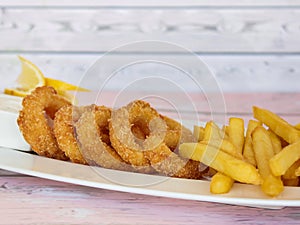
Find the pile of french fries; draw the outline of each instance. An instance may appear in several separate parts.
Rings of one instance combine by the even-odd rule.
[[[277,196],[284,190],[284,186],[298,186],[300,174],[300,124],[293,126],[271,111],[254,106],[253,111],[254,119],[249,120],[246,132],[244,129],[244,120],[240,118],[229,118],[229,124],[220,128],[212,121],[207,122],[204,127],[198,126],[194,126],[194,134],[199,141],[196,143],[184,143],[179,146],[179,154],[184,157],[199,161],[209,167],[208,174],[211,177],[210,188],[211,193],[220,194],[229,192],[235,182],[260,185],[263,192],[270,196]]]

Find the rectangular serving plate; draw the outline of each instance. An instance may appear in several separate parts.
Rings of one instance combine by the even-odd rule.
[[[126,192],[155,196],[211,202],[264,208],[279,209],[285,207],[300,207],[300,191],[299,187],[285,187],[285,189],[280,195],[275,198],[267,197],[261,190],[259,186],[235,183],[232,189],[229,193],[216,195],[209,192],[209,181],[165,177],[163,176],[134,173],[107,169],[57,160],[48,158],[25,152],[18,151],[13,149],[0,147],[0,168],[6,170],[47,179],[103,189]]]

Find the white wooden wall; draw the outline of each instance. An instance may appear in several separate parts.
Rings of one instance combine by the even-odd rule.
[[[196,53],[210,68],[214,73],[219,84],[224,92],[299,92],[300,76],[300,1],[276,0],[245,0],[241,1],[225,0],[186,1],[172,0],[161,1],[131,0],[98,1],[94,0],[62,1],[29,0],[25,1],[17,0],[0,0],[0,73],[1,83],[0,88],[11,85],[20,71],[20,65],[16,56],[21,54],[37,64],[46,75],[76,83],[80,80],[84,73],[95,60],[106,52],[121,45],[134,41],[153,40],[165,41],[179,45]],[[163,54],[174,57],[179,61],[185,60],[186,55],[170,50],[132,48],[130,52],[119,52],[114,55],[116,62],[124,57],[142,54],[156,55]]]

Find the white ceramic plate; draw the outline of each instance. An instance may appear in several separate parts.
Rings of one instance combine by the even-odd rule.
[[[300,191],[299,187],[286,187],[283,193],[279,196],[275,198],[271,198],[263,194],[259,186],[240,184],[235,184],[230,193],[221,195],[214,195],[209,192],[209,182],[204,180],[194,180],[174,178],[170,178],[161,176],[140,174],[99,168],[51,159],[7,148],[0,147],[0,168],[15,172],[53,180],[67,182],[80,185],[98,188],[149,195],[183,199],[204,201],[246,206],[270,208],[276,209],[288,206],[300,206]]]
[[[60,181],[98,188],[128,192],[157,196],[222,203],[257,207],[280,208],[287,206],[300,206],[300,187],[286,187],[283,193],[279,196],[275,198],[271,198],[262,193],[259,186],[240,184],[235,184],[230,193],[221,195],[214,195],[209,192],[209,181],[173,178],[151,175],[132,173],[82,165],[47,158],[35,155],[28,152],[29,146],[23,139],[18,128],[16,123],[17,113],[20,107],[20,99],[0,95],[0,111],[0,147],[0,169],[3,169],[19,173]],[[185,122],[186,127],[193,127],[193,123]],[[18,149],[23,151],[14,150]]]
[[[20,132],[19,128],[17,124],[17,121],[19,110],[23,107],[21,106],[22,98],[3,94],[0,94],[0,145],[1,147],[5,147],[17,149],[25,151],[30,151],[30,146],[26,142]]]

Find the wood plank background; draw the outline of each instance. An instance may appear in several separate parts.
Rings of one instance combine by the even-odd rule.
[[[1,4],[5,6],[12,7],[33,7],[31,6],[40,7],[69,7],[67,8],[74,7],[117,7],[115,8],[124,7],[149,7],[149,6],[162,8],[163,7],[199,7],[236,7],[234,6],[241,7],[292,7],[300,5],[300,0],[261,0],[244,0],[236,1],[228,0],[218,1],[204,0],[200,1],[194,0],[188,0],[184,1],[178,0],[166,0],[162,2],[158,0],[149,1],[147,0],[113,0],[109,1],[87,0],[80,0],[76,1],[68,0],[22,0],[1,0]]]
[[[0,88],[12,84],[16,77],[20,68],[16,55],[20,54],[28,58],[38,65],[46,74],[76,83],[93,62],[105,52],[124,44],[136,41],[151,40],[165,41],[179,45],[197,54],[211,68],[224,92],[298,92],[300,59],[299,54],[300,50],[299,25],[300,12],[299,1],[241,1],[237,3],[229,0],[224,2],[212,1],[190,1],[183,3],[179,1],[167,1],[161,6],[159,2],[137,1],[114,1],[107,3],[96,1],[77,1],[73,5],[68,1],[15,1],[0,1],[0,70],[2,79]],[[186,56],[173,51],[132,48],[130,52],[116,54],[116,60],[131,54],[169,54],[182,62]]]
[[[29,59],[39,66],[46,75],[78,84],[90,66],[106,52],[125,44],[138,41],[153,40],[164,41],[181,46],[194,53],[207,64],[213,73],[218,84],[224,93],[273,93],[278,104],[284,100],[294,104],[293,111],[283,109],[280,113],[291,113],[297,116],[299,112],[296,107],[300,104],[296,98],[286,99],[279,93],[299,93],[300,73],[300,25],[300,1],[253,1],[245,0],[237,2],[228,0],[220,2],[216,1],[166,1],[162,4],[157,1],[120,1],[116,0],[108,2],[90,0],[86,1],[77,1],[73,4],[69,1],[42,1],[34,0],[20,1],[16,0],[10,1],[0,1],[0,73],[1,79],[0,88],[12,86],[20,70],[20,64],[16,56],[21,55]],[[125,51],[115,51],[111,63],[121,62],[125,58],[135,57],[147,55],[151,59],[163,55],[176,61],[189,63],[189,54],[176,51],[172,48],[164,49],[142,48],[138,46]],[[146,72],[145,67],[133,67],[120,72],[126,74],[132,74],[134,78]],[[112,89],[119,90],[122,86],[130,81],[123,80],[112,85]],[[92,79],[86,83],[88,87],[97,91],[97,86]],[[172,70],[160,70],[170,77],[175,77]],[[189,91],[194,92],[200,91],[190,86]],[[111,68],[110,61],[106,67]],[[234,108],[228,112],[236,112]],[[104,67],[102,73],[107,72]]]
[[[272,54],[264,55],[262,54],[232,55],[219,54],[213,55],[204,54],[199,56],[208,66],[214,73],[217,80],[224,92],[298,92],[300,80],[300,57],[298,54],[290,55],[276,55]],[[48,76],[56,78],[60,78],[71,82],[77,84],[90,66],[102,55],[88,53],[82,54],[73,53],[69,54],[63,53],[47,53],[49,52],[31,54],[26,52],[20,52],[12,53],[2,52],[0,55],[0,75],[6,78],[1,81],[1,88],[13,85],[14,82],[20,70],[20,63],[15,55],[21,55],[29,59],[39,66],[42,71]],[[186,57],[182,55],[170,54],[170,57],[176,57],[178,61],[183,61]],[[130,55],[124,55],[120,54],[115,56],[114,63],[120,60],[124,57],[130,57]],[[93,82],[90,82],[90,88],[95,88]],[[130,67],[125,72],[130,73]],[[142,68],[136,72],[142,73]]]
[[[48,51],[55,52],[59,51],[68,52],[104,52],[129,42],[140,40],[158,40],[176,43],[196,52],[203,53],[268,53],[281,54],[286,53],[290,54],[299,52],[299,21],[300,9],[296,7],[290,8],[254,8],[204,8],[200,7],[184,9],[176,8],[166,8],[162,9],[152,8],[120,8],[116,9],[106,8],[78,8],[40,7],[37,12],[35,7],[13,8],[2,6],[1,11],[1,39],[0,48],[7,52],[26,51],[41,52]],[[132,52],[151,51],[151,49],[133,49]]]
[[[286,1],[282,0],[264,1],[255,1],[245,0],[236,2],[231,0],[221,1],[165,1],[161,3],[157,1],[122,1],[116,0],[108,2],[91,0],[87,1],[77,1],[71,5],[71,1],[45,1],[33,0],[21,1],[15,0],[11,1],[5,0],[0,2],[0,73],[1,79],[0,88],[14,85],[15,80],[20,70],[20,64],[16,55],[22,55],[38,65],[43,72],[48,76],[68,81],[75,84],[79,84],[89,67],[106,52],[125,44],[134,42],[151,40],[164,41],[181,46],[194,53],[205,62],[212,72],[223,93],[247,93],[253,94],[268,93],[275,105],[287,101],[295,107],[284,108],[277,113],[293,115],[292,121],[296,122],[300,111],[298,98],[286,98],[280,93],[299,93],[300,73],[300,1]],[[105,74],[108,68],[124,59],[142,57],[156,58],[162,55],[178,62],[185,62],[189,64],[189,52],[179,52],[171,48],[165,49],[143,48],[139,46],[124,50],[114,52],[112,59],[101,72]],[[148,71],[146,66],[129,68],[121,72],[122,79],[112,85],[112,89],[119,90],[132,79],[124,75],[131,74],[135,78]],[[99,88],[92,78],[84,84],[95,91]],[[172,79],[175,75],[173,70],[160,70]],[[237,107],[228,107],[228,114],[237,113]],[[248,97],[247,106],[258,102],[252,97]],[[190,87],[188,91],[197,93],[197,89]],[[241,106],[243,113],[250,113],[251,109],[247,112],[243,111],[247,107]],[[229,106],[235,105],[227,98],[227,102]],[[188,72],[194,72],[192,64]],[[267,106],[266,101],[262,101],[262,106]]]

